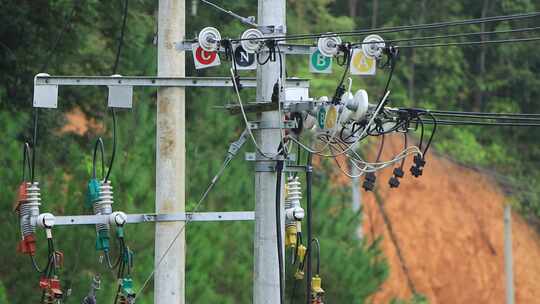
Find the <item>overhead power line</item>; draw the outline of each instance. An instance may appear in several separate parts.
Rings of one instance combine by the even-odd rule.
[[[436,120],[438,125],[468,125],[491,126],[540,126],[540,114],[514,113],[473,112],[457,111],[431,110],[404,108],[400,108],[399,111],[406,111],[412,113],[418,113],[415,115],[420,116],[425,113],[431,114]],[[423,124],[433,124],[433,120],[422,119]]]
[[[428,36],[415,37],[396,39],[387,40],[384,42],[388,43],[405,42],[414,41],[437,40],[442,39],[455,38],[475,36],[489,35],[502,34],[515,33],[528,32],[540,30],[540,26],[538,27],[534,27],[522,28],[506,30],[493,31],[473,32],[444,35]],[[358,46],[366,44],[372,44],[381,43],[378,41],[369,41],[365,42],[354,43],[353,46]]]
[[[532,37],[530,38],[518,38],[495,40],[478,41],[456,42],[441,43],[425,44],[420,44],[400,45],[395,47],[400,49],[421,48],[446,47],[447,46],[460,46],[464,47],[469,46],[475,46],[482,45],[495,44],[518,43],[539,41],[540,37]]]
[[[343,36],[341,37],[356,36],[362,34],[374,34],[393,33],[407,31],[415,31],[429,29],[437,29],[458,26],[470,25],[503,21],[519,20],[532,18],[540,16],[540,12],[533,12],[531,13],[527,13],[479,18],[454,21],[449,21],[425,24],[411,25],[405,26],[387,27],[350,31],[344,31],[321,33],[290,35],[280,35],[261,37],[230,39],[233,41],[260,40],[265,40],[272,39],[277,41],[296,40],[310,39],[326,37]]]
[[[453,120],[437,120],[437,125],[446,126],[466,125],[485,126],[499,126],[522,127],[540,127],[540,123],[530,123],[508,122],[491,122],[475,121]],[[424,120],[423,123],[426,124],[433,124],[433,122],[428,120]]]
[[[499,117],[499,116],[518,117],[536,117],[540,118],[540,113],[507,113],[485,112],[468,112],[458,111],[438,110],[427,110],[430,112],[434,114],[453,114],[462,115],[460,114],[469,115],[494,116]]]
[[[486,119],[506,120],[519,121],[539,121],[540,123],[540,116],[533,117],[511,116],[496,116],[468,114],[456,114],[438,113],[434,113],[432,112],[433,115],[437,117],[448,117],[465,118]]]

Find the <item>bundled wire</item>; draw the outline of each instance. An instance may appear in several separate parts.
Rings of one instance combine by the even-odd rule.
[[[127,295],[122,295],[122,290],[123,280],[130,277],[131,273],[131,270],[133,266],[132,253],[128,246],[126,245],[123,233],[123,227],[118,227],[117,231],[120,250],[120,254],[116,263],[115,263],[118,268],[117,273],[118,285],[116,294],[114,304],[117,304],[121,296],[129,296]]]
[[[431,118],[431,122],[433,126],[433,127],[432,131],[425,148],[424,147],[422,159],[425,159],[427,153],[430,147],[435,134],[436,133],[438,121],[437,120],[433,114],[429,112],[427,112],[426,115],[427,115]],[[419,117],[419,119],[422,123],[422,134],[423,132],[423,122],[421,117]]]
[[[450,111],[428,111],[433,115],[440,118],[439,121],[441,125],[480,125],[491,126],[489,125],[498,126],[540,126],[540,114],[503,113],[466,112]],[[462,120],[464,119],[470,119],[468,120]]]
[[[384,106],[385,105],[390,92],[388,90],[396,64],[397,51],[398,50],[391,46],[387,48],[386,52],[388,59],[384,66],[389,66],[390,72],[386,82],[384,91],[369,122],[365,126],[364,128],[359,128],[352,134],[348,138],[354,135],[362,129],[362,134],[358,136],[356,140],[351,143],[347,142],[348,147],[337,153],[333,153],[331,145],[335,144],[335,139],[341,136],[343,129],[340,131],[333,132],[331,136],[325,140],[324,135],[318,139],[323,140],[324,146],[321,148],[315,149],[307,146],[292,136],[288,136],[287,139],[290,139],[307,151],[325,157],[336,157],[347,153],[356,146],[359,141],[365,137],[374,123],[377,116]],[[342,84],[347,74],[349,65],[347,64],[341,79],[340,83],[337,88],[333,100],[334,101],[343,94]],[[351,57],[350,54],[350,48],[347,43],[346,47],[342,47],[345,51],[345,61],[349,64]],[[246,115],[241,102],[240,103],[245,122],[248,123]],[[322,153],[328,148],[330,148],[331,152],[330,154],[326,154]],[[237,99],[241,100],[239,94]],[[253,139],[256,144],[254,137]]]
[[[265,53],[262,51],[257,52],[256,56],[256,60],[259,65],[264,65],[270,61],[270,62],[274,62],[276,61],[277,43],[274,39],[268,39],[264,41],[264,46],[268,49],[267,53],[268,53],[267,57],[263,60],[260,59],[260,54]]]
[[[424,115],[433,116],[432,120],[422,120],[420,124],[434,124],[433,118],[437,119],[437,125],[445,126],[462,125],[491,126],[506,126],[529,127],[533,127],[540,126],[540,114],[518,113],[505,113],[483,112],[450,111],[444,110],[431,110],[407,108],[401,108],[397,111],[405,111],[414,116],[418,115],[420,116]]]
[[[253,143],[258,153],[265,157],[269,158],[273,158],[281,154],[285,151],[286,147],[283,143],[284,141],[282,132],[280,132],[281,142],[280,148],[277,152],[273,154],[264,152],[257,142],[257,141],[250,127],[250,124],[245,110],[243,104],[242,99],[240,95],[239,88],[235,82],[233,82],[233,87],[234,87],[238,103],[239,104],[246,128]],[[230,69],[231,76],[234,77],[234,73],[233,69]],[[279,105],[279,100],[278,103]]]
[[[47,238],[48,246],[48,260],[47,264],[45,268],[42,272],[44,274],[43,277],[47,280],[52,279],[50,278],[55,278],[56,274],[56,269],[58,268],[56,255],[57,253],[55,249],[54,243],[53,239],[48,236]],[[40,303],[46,303],[47,291],[45,288],[42,292]]]
[[[343,60],[340,64],[340,62],[336,60],[338,64],[339,65],[344,66],[344,70],[342,76],[332,99],[332,103],[334,104],[338,104],[341,98],[345,92],[344,81],[349,72],[351,59],[352,57],[350,44],[345,44],[341,47],[343,55]]]
[[[388,57],[387,63],[384,65],[389,66],[390,71],[383,93],[380,98],[375,110],[367,124],[362,128],[357,129],[351,136],[356,136],[356,133],[362,131],[352,143],[340,140],[341,134],[336,137],[336,133],[343,133],[337,131],[331,135],[329,139],[325,140],[324,136],[318,138],[326,144],[320,149],[314,149],[305,145],[295,138],[291,136],[287,137],[295,142],[304,149],[312,153],[325,157],[330,157],[335,158],[341,155],[350,155],[350,151],[354,149],[358,143],[364,138],[374,124],[377,117],[384,107],[390,94],[389,87],[392,78],[396,63],[397,49],[391,46],[385,51]],[[338,147],[340,152],[334,154],[335,147],[332,146],[337,142],[334,141],[341,141],[338,144],[344,144],[346,148]],[[326,154],[322,153],[326,148],[330,148],[331,154]]]
[[[226,59],[231,61],[231,65],[234,70],[234,76],[232,76],[232,81],[236,83],[236,85],[239,89],[243,89],[240,81],[240,77],[238,71],[236,59],[233,46],[230,40],[229,39],[225,39],[220,41],[221,46],[223,46]]]

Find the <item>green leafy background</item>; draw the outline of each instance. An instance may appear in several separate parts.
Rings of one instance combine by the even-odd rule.
[[[0,1],[0,56],[0,215],[3,225],[0,235],[4,245],[0,253],[0,303],[35,303],[39,301],[38,275],[32,271],[29,259],[16,253],[15,248],[19,238],[17,217],[11,210],[17,187],[21,180],[23,142],[31,140],[33,76],[41,71],[54,75],[111,75],[122,18],[122,1],[68,0]],[[407,50],[401,52],[392,89],[392,104],[440,109],[538,113],[540,92],[538,43],[468,48],[442,48]],[[59,215],[89,213],[84,208],[85,185],[90,176],[92,147],[97,136],[103,136],[109,156],[111,145],[111,118],[106,108],[106,88],[60,88],[59,109],[40,111],[36,174],[42,186],[43,209]],[[364,303],[382,284],[390,271],[376,241],[370,244],[355,237],[359,216],[351,211],[349,188],[330,187],[330,164],[324,164],[315,177],[315,233],[320,239],[323,282],[328,303]],[[411,0],[394,1],[316,0],[288,0],[288,33],[321,32],[418,23],[481,17],[484,1],[489,16],[539,10],[540,3],[526,0],[457,1]],[[248,303],[252,301],[253,223],[192,223],[187,229],[187,298],[189,303]],[[540,159],[537,130],[527,128],[503,128],[461,127],[442,129],[435,139],[435,148],[463,163],[493,170],[514,196],[517,208],[531,217],[540,216],[540,174],[536,168]],[[119,112],[119,148],[111,179],[115,187],[115,208],[131,213],[153,212],[155,196],[155,89],[135,89],[134,109]],[[242,121],[215,107],[235,100],[229,89],[189,89],[187,93],[187,207],[192,207],[220,166],[229,143],[237,138],[243,128]],[[97,299],[111,303],[115,290],[113,274],[100,264],[94,245],[94,227],[58,228],[54,231],[57,247],[65,252],[65,266],[61,273],[64,285],[73,290],[66,303],[79,303],[88,290],[93,274],[102,274],[103,283]],[[157,1],[131,0],[129,7],[128,24],[118,73],[125,75],[156,75],[156,19]],[[200,210],[253,210],[253,169],[239,157],[225,173]],[[128,225],[125,238],[135,252],[134,282],[136,291],[152,269],[154,233],[148,225]],[[237,37],[245,28],[233,19],[199,3],[195,16],[191,0],[187,0],[187,38],[194,37],[203,26],[217,26],[225,37]],[[314,75],[309,73],[307,58],[295,57],[287,60],[287,75],[312,78],[310,96],[332,95],[342,70],[335,65],[333,75]],[[81,135],[59,132],[66,121],[64,114],[77,107],[104,127]],[[366,88],[373,99],[382,89],[387,73],[380,71],[375,78],[354,78],[354,88]],[[256,0],[217,1],[240,15],[256,15]],[[187,74],[201,76],[227,75],[228,62],[217,68],[196,72],[188,55]],[[150,283],[138,303],[152,303],[154,289]],[[38,240],[38,261],[44,262],[44,236],[40,234]],[[486,25],[486,30],[507,29],[509,22]],[[511,26],[533,26],[539,20],[514,21]],[[431,33],[385,34],[386,39]],[[410,302],[425,303],[423,296],[415,296]],[[254,98],[254,91],[243,93],[246,100]],[[487,58],[485,68],[479,65],[480,56]],[[466,31],[479,31],[480,26],[469,26]],[[451,28],[450,33],[463,32],[464,28]],[[349,8],[354,2],[358,6],[354,14]],[[248,77],[253,72],[241,72]]]

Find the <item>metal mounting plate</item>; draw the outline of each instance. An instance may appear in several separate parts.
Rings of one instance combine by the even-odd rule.
[[[120,108],[132,108],[133,90],[133,86],[127,86],[111,85],[110,87],[109,85],[108,104],[109,107]]]
[[[48,85],[46,86],[34,86],[33,107],[46,108],[57,108],[58,90],[58,85]]]

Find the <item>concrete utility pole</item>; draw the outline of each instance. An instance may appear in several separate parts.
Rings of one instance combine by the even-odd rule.
[[[280,302],[279,281],[279,269],[278,265],[275,214],[276,172],[255,172],[255,196],[256,200],[255,209],[254,261],[254,289],[253,304],[275,304]],[[286,0],[258,0],[258,26],[270,26],[281,27],[285,32]],[[276,62],[270,62],[258,67],[257,76],[257,101],[270,101],[274,85],[280,76],[280,63],[277,59]],[[257,140],[260,147],[265,154],[275,154],[280,144],[280,129],[260,129]],[[262,123],[268,123],[274,125],[281,123],[281,118],[278,111],[263,112],[260,118]],[[285,67],[285,59],[283,55],[283,70]]]
[[[506,304],[514,304],[514,298],[515,300],[514,291],[513,268],[512,242],[512,231],[511,210],[511,206],[506,204],[504,211],[504,259],[505,263],[506,285]]]
[[[183,88],[176,87],[158,88],[157,103],[157,123],[156,190],[156,213],[180,213],[185,211],[185,92]],[[174,42],[183,41],[185,34],[185,0],[159,0],[158,23],[158,76],[168,76],[181,77],[185,76],[185,58],[184,53],[175,52]],[[154,304],[183,304],[185,300],[185,235],[183,231],[168,253],[156,270],[154,281]],[[168,222],[166,223],[156,223],[155,246],[155,264],[156,266],[179,229],[186,222]]]

